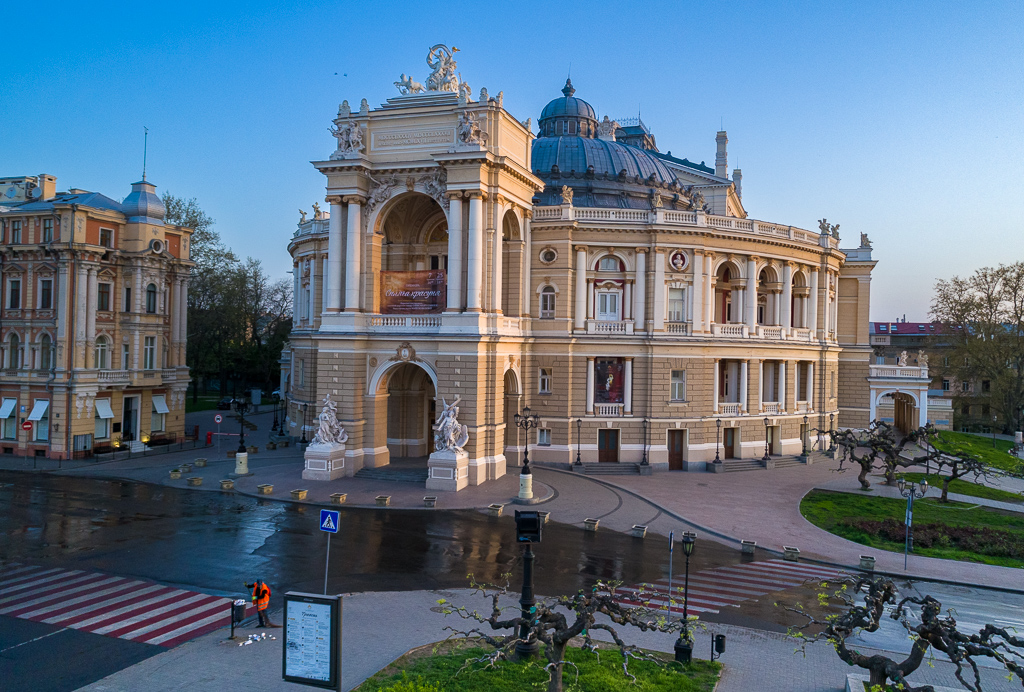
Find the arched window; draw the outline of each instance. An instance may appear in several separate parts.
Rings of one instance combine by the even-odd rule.
[[[156,313],[157,309],[157,289],[155,284],[150,283],[146,289],[146,312],[150,314]]]
[[[541,319],[554,319],[555,315],[555,298],[556,294],[554,288],[550,286],[546,286],[542,288],[540,296],[540,315]]]
[[[109,346],[107,338],[104,336],[97,337],[95,348],[95,363],[94,367],[97,369],[108,369],[109,361]]]
[[[8,368],[15,369],[20,367],[21,363],[20,340],[16,333],[12,332],[9,338],[8,347]]]
[[[51,369],[52,357],[51,353],[52,343],[50,336],[46,334],[43,334],[40,339],[40,369],[45,370]]]

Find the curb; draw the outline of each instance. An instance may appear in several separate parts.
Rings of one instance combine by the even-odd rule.
[[[953,580],[903,573],[896,573],[877,570],[867,573],[856,566],[816,558],[801,558],[800,562],[839,568],[854,573],[863,573],[892,578],[896,580],[925,582],[982,589],[994,591],[1024,595],[1024,589]],[[546,468],[546,470],[585,479],[630,495],[642,501],[685,524],[709,534],[740,545],[740,540],[716,530],[698,524],[634,491],[604,480],[553,468]],[[783,555],[783,551],[758,545],[758,548],[780,557]]]

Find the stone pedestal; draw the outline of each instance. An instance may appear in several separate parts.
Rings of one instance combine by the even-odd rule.
[[[235,471],[228,475],[234,478],[253,475],[248,468],[248,454],[244,452],[235,454]]]
[[[532,488],[533,474],[520,474],[519,479],[519,483],[520,487],[519,491],[518,498],[524,500],[528,500],[534,497]]]
[[[430,490],[451,491],[458,491],[468,486],[469,480],[469,464],[468,455],[465,451],[457,452],[450,450],[432,452],[428,459],[428,477],[426,483],[426,489]]]
[[[305,480],[326,481],[334,480],[345,475],[345,455],[346,445],[336,443],[327,445],[309,445],[304,452],[305,467],[301,477]]]

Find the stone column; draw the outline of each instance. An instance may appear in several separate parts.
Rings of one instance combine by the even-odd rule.
[[[576,273],[575,318],[575,329],[583,330],[585,327],[587,304],[588,284],[586,275],[587,273],[587,250],[586,246],[576,246]],[[593,364],[591,359],[590,367],[592,368]],[[587,405],[592,407],[592,402]],[[588,397],[588,402],[592,401]]]
[[[326,311],[328,296],[328,285],[327,283],[329,279],[329,261],[328,257],[324,257],[321,264],[322,270],[321,300],[318,309],[321,314]]]
[[[704,277],[704,322],[706,331],[711,331],[711,326],[715,319],[714,315],[715,293],[712,282],[713,274],[714,256],[710,253],[706,253],[704,260],[705,264]]]
[[[703,308],[703,297],[704,291],[703,268],[704,264],[703,255],[695,251],[692,266],[692,306],[690,312],[692,323],[691,329],[693,333],[699,333],[704,331]]]
[[[361,215],[363,198],[359,196],[348,196],[343,199],[348,205],[347,213],[346,239],[345,296],[345,312],[361,312],[360,293],[362,249],[362,219]]]
[[[713,381],[712,385],[713,393],[713,414],[718,414],[719,410],[719,393],[720,371],[720,363],[719,359],[714,359],[713,376]]]
[[[665,302],[666,295],[665,288],[665,252],[656,250],[654,253],[654,261],[655,269],[652,306],[653,310],[653,331],[664,331],[665,313],[666,309]]]
[[[585,320],[596,319],[596,292],[594,284],[594,279],[588,278],[586,280],[586,311],[584,316]]]
[[[532,302],[534,295],[532,292],[532,242],[531,211],[527,209],[524,213],[523,225],[524,239],[524,251],[521,257],[523,268],[521,276],[523,277],[523,288],[525,292],[522,301],[522,311],[523,315],[530,316],[532,308]]]
[[[814,403],[814,361],[809,361],[807,365],[807,386],[806,399],[808,402],[810,410],[815,410]]]
[[[186,366],[187,339],[188,331],[188,314],[187,310],[188,300],[188,286],[189,282],[186,277],[181,284],[181,308],[179,334],[180,341],[178,366]]]
[[[307,302],[308,320],[311,327],[316,315],[315,302],[316,280],[317,263],[315,252],[310,262],[309,296]]]
[[[789,410],[787,405],[786,386],[787,382],[786,381],[786,361],[779,361],[778,366],[778,396],[780,411],[785,411]]]
[[[593,414],[594,410],[595,371],[595,361],[594,357],[588,357],[587,362],[586,395],[586,413]]]
[[[502,297],[503,289],[502,285],[503,279],[503,222],[501,212],[504,199],[498,195],[493,203],[494,209],[494,233],[492,245],[492,270],[491,274],[492,280],[492,308],[495,313],[503,313],[503,304]]]
[[[467,193],[470,199],[469,204],[469,213],[467,233],[467,286],[466,311],[480,312],[482,308],[483,278],[483,252],[484,248],[483,233],[483,193],[479,191],[472,191]]]
[[[740,363],[740,367],[739,398],[741,413],[748,413],[748,360],[742,360]]]
[[[759,413],[763,410],[764,396],[764,389],[765,361],[756,358],[754,362],[758,365],[758,386],[756,406],[757,413]]]
[[[783,268],[783,277],[781,315],[780,325],[786,330],[792,328],[792,317],[791,313],[792,303],[792,262],[785,262]]]
[[[623,314],[623,319],[628,320],[633,318],[633,314],[632,310],[633,306],[632,301],[632,295],[633,281],[628,279],[624,283]]]
[[[744,291],[744,287],[732,288],[732,298],[731,302],[733,310],[732,311],[732,322],[739,324],[744,324],[744,308],[745,304]]]
[[[342,265],[344,222],[342,200],[340,196],[330,196],[325,199],[330,205],[327,267],[324,283],[324,311],[334,313],[340,312],[343,304],[342,297]]]
[[[745,296],[746,300],[745,313],[745,322],[750,333],[753,334],[756,328],[757,302],[757,276],[756,267],[758,258],[755,256],[750,256],[747,262],[747,276]]]
[[[626,357],[624,365],[624,415],[630,415],[632,412],[632,397],[633,375],[633,357]]]
[[[462,230],[463,226],[462,197],[462,192],[449,193],[448,232],[449,236],[448,253],[447,294],[447,312],[461,312],[463,303],[462,298],[462,272],[463,268],[462,253]]]
[[[91,368],[95,367],[95,355],[94,350],[96,335],[96,316],[98,291],[97,268],[90,267],[88,270],[87,287],[88,294],[86,301],[86,333],[85,368]]]
[[[634,331],[646,331],[646,264],[647,248],[636,248],[636,259],[635,288],[633,292],[633,307],[632,311],[634,322]]]
[[[301,302],[300,298],[301,286],[301,262],[294,262],[292,271],[293,275],[293,324],[298,325],[301,315]]]

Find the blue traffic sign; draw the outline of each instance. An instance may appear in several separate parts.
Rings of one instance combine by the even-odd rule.
[[[320,530],[331,533],[337,533],[339,525],[339,511],[322,509],[320,515]]]

